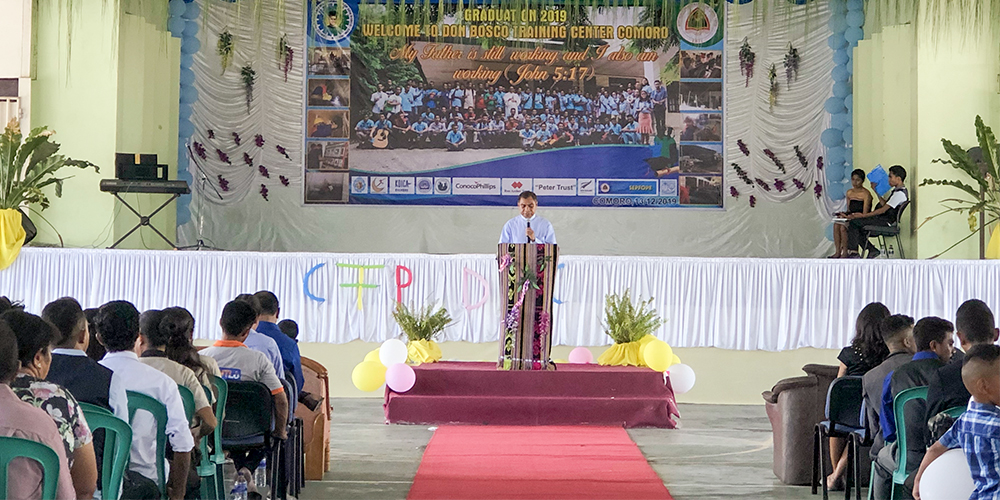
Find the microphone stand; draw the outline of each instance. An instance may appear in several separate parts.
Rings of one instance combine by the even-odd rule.
[[[220,200],[224,199],[222,195],[218,190],[213,183],[210,182],[202,167],[198,164],[196,155],[192,154],[190,143],[185,143],[185,147],[189,161],[189,165],[194,165],[199,177],[200,186],[199,191],[204,192],[204,184],[208,183]],[[196,234],[198,238],[195,244],[179,247],[178,250],[221,250],[223,249],[212,246],[206,244],[202,238],[204,215],[199,212]]]

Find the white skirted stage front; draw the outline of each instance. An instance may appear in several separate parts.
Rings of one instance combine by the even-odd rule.
[[[445,330],[443,341],[496,342],[500,323],[497,265],[494,255],[369,254],[198,252],[24,248],[14,265],[0,273],[0,294],[25,302],[27,310],[37,313],[49,301],[64,296],[76,297],[86,307],[94,307],[113,299],[131,300],[141,310],[179,305],[188,308],[196,318],[196,337],[216,338],[221,307],[238,294],[269,289],[281,299],[281,315],[299,322],[301,342],[345,343],[356,339],[377,342],[400,334],[390,314],[398,298],[410,305],[443,304],[457,321]],[[778,351],[803,347],[840,348],[852,339],[855,315],[870,301],[882,301],[891,311],[918,317],[936,315],[951,319],[961,301],[975,297],[993,305],[1000,304],[1000,264],[988,261],[852,260],[562,256],[557,273],[553,325],[554,344],[593,346],[609,344],[602,327],[605,294],[631,289],[633,298],[653,298],[653,305],[666,321],[657,336],[673,346]]]

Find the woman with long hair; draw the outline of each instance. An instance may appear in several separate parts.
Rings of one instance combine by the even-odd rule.
[[[637,131],[641,136],[641,144],[649,144],[649,138],[654,134],[652,114],[653,105],[649,94],[645,89],[640,92],[639,100],[636,105],[638,117],[638,126]]]
[[[162,310],[158,326],[159,330],[167,339],[166,350],[167,357],[191,369],[203,385],[214,389],[210,375],[222,377],[217,363],[213,358],[200,355],[192,343],[193,333],[195,322],[193,315],[183,307],[170,307]]]
[[[884,304],[877,302],[873,302],[864,307],[857,317],[854,337],[850,345],[842,349],[838,357],[840,365],[837,377],[850,376],[862,376],[887,358],[889,354],[888,348],[882,338],[881,331],[879,326],[885,318],[890,317],[890,312]],[[843,475],[846,470],[847,462],[847,455],[845,451],[846,440],[840,438],[831,437],[829,443],[831,462],[834,466],[833,472],[826,478],[829,489],[841,489],[843,482]]]

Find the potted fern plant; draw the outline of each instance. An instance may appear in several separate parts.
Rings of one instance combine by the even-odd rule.
[[[423,363],[435,362],[441,359],[442,355],[441,351],[434,339],[439,334],[453,321],[447,310],[442,307],[435,310],[433,303],[422,309],[411,309],[399,302],[392,314],[397,323],[408,338],[408,356],[410,360],[418,364]]]
[[[68,177],[56,177],[56,172],[67,166],[83,169],[93,168],[95,172],[99,171],[97,166],[87,161],[69,158],[56,154],[61,146],[50,139],[54,132],[44,127],[34,128],[26,138],[22,136],[19,123],[15,118],[7,124],[0,138],[0,270],[8,267],[17,257],[26,237],[24,226],[31,223],[23,220],[24,215],[19,209],[26,204],[36,204],[41,211],[49,206],[49,200],[41,189],[54,184],[54,194],[61,198],[63,183]]]
[[[641,355],[641,348],[645,343],[654,339],[652,333],[664,323],[655,310],[651,306],[653,298],[633,304],[630,294],[630,290],[626,289],[622,295],[610,294],[606,296],[605,309],[605,332],[615,343],[598,358],[598,363],[602,365],[631,366],[644,366]]]
[[[973,185],[954,179],[941,180],[933,179],[924,179],[919,186],[950,186],[962,192],[961,197],[942,199],[943,211],[927,218],[921,223],[920,227],[937,217],[950,213],[967,214],[971,233],[932,258],[937,257],[991,226],[1000,219],[1000,157],[1000,149],[992,129],[985,125],[981,117],[977,115],[975,123],[978,147],[968,151],[962,147],[946,139],[941,140],[949,159],[937,159],[932,162],[947,164],[962,172],[973,181]],[[1000,258],[1000,231],[994,230],[985,257],[995,259]],[[977,149],[981,154],[969,154]]]

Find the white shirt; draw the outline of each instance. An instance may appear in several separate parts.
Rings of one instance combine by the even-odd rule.
[[[142,363],[134,352],[128,351],[108,352],[99,363],[122,377],[123,384],[127,390],[141,393],[152,397],[166,406],[168,418],[166,425],[167,438],[175,452],[190,452],[194,446],[194,440],[190,430],[177,384],[167,375],[152,367]],[[156,462],[156,428],[154,418],[147,412],[140,410],[130,422],[133,432],[130,469],[154,481],[157,481]],[[169,476],[169,464],[164,465],[165,480]]]
[[[109,389],[109,403],[115,416],[126,422],[128,421],[128,404],[126,390],[122,382],[122,376],[114,373],[112,373]],[[86,352],[76,349],[54,348],[51,353],[72,356],[87,357]]]
[[[897,208],[901,203],[906,202],[908,198],[907,194],[905,190],[899,189],[894,189],[892,193],[886,203],[889,207],[893,208]]]
[[[500,238],[499,243],[524,244],[529,243],[527,238],[526,231],[529,221],[535,235],[535,239],[534,243],[541,244],[556,244],[556,237],[552,225],[545,219],[535,214],[529,219],[524,218],[521,214],[509,220],[504,226]]]

